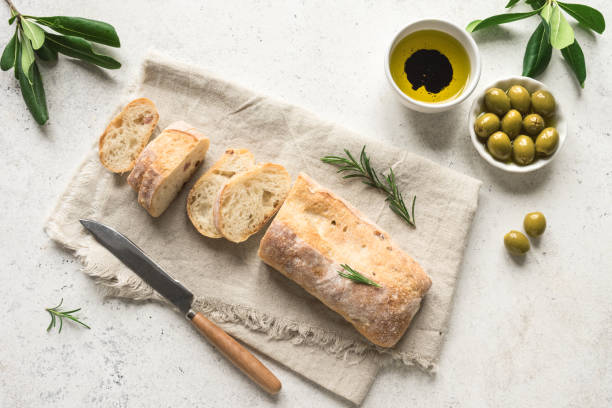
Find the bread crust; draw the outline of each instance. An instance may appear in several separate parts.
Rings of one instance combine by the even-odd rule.
[[[147,98],[138,98],[127,104],[111,121],[100,136],[98,145],[99,153],[99,157],[102,165],[112,172],[117,173],[123,173],[132,170],[137,160],[138,154],[136,156],[127,167],[119,168],[114,168],[105,160],[104,149],[104,145],[111,130],[117,128],[117,123],[123,120],[123,118],[130,109],[138,105],[149,105],[154,111],[154,113],[150,123],[150,130],[146,136],[142,140],[139,147],[139,152],[140,154],[149,141],[152,134],[159,120],[159,115],[155,104]]]
[[[154,217],[161,215],[165,209],[154,208],[152,204],[155,197],[165,180],[171,176],[174,171],[188,171],[187,180],[203,160],[209,146],[209,139],[193,128],[180,125],[173,124],[167,128],[152,142],[142,151],[132,171],[128,177],[128,183],[138,194],[138,202]],[[178,157],[172,152],[178,142],[187,153],[183,156]],[[194,163],[182,163],[187,156],[195,152],[196,158]],[[176,129],[185,129],[185,131]]]
[[[212,238],[221,238],[223,237],[220,232],[215,233],[199,228],[195,216],[192,212],[192,208],[191,204],[194,200],[194,196],[203,183],[207,182],[208,178],[219,169],[223,169],[226,164],[231,160],[232,156],[239,155],[249,155],[254,165],[254,155],[247,149],[230,149],[232,148],[226,150],[219,160],[200,177],[189,192],[186,207],[188,216],[193,225],[200,234]]]
[[[263,261],[297,283],[347,320],[365,337],[373,343],[382,347],[393,347],[403,335],[420,306],[421,300],[431,285],[431,280],[417,262],[400,249],[381,228],[369,221],[355,208],[332,192],[322,187],[305,174],[301,173],[280,210],[260,242],[259,255]],[[356,283],[339,275],[341,264],[347,264],[382,286],[381,288]]]
[[[222,216],[221,209],[225,204],[228,191],[236,185],[242,182],[245,178],[249,178],[265,169],[273,169],[284,175],[289,182],[291,179],[289,174],[283,166],[272,163],[261,163],[254,168],[241,174],[238,176],[231,179],[224,186],[219,193],[213,208],[213,216],[216,227],[225,238],[233,242],[242,242],[246,240],[252,235],[258,232],[276,213],[280,208],[284,200],[280,200],[270,213],[255,227],[250,231],[247,232],[242,236],[236,239],[232,239],[224,232],[226,228],[225,221]]]
[[[204,134],[190,124],[186,122],[182,121],[175,121],[169,125],[163,130],[167,131],[172,130],[177,130],[182,132],[187,133],[193,136],[198,140],[203,139],[208,139]]]

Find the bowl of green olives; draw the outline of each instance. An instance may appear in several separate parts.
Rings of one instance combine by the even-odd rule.
[[[481,157],[493,166],[509,172],[526,173],[542,168],[552,161],[563,145],[566,137],[566,123],[561,107],[551,91],[543,83],[528,77],[517,76],[498,81],[485,88],[485,92],[473,102],[469,115],[469,130],[472,142]]]

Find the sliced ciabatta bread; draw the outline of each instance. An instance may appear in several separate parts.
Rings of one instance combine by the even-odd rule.
[[[146,98],[139,98],[126,105],[120,113],[114,117],[100,137],[99,142],[99,155],[101,163],[112,172],[121,173],[132,170],[137,158],[148,142],[158,122],[159,116],[156,108],[153,102]]]
[[[229,180],[220,191],[215,203],[213,210],[215,225],[221,234],[227,239],[234,242],[242,242],[262,228],[265,224],[278,210],[282,204],[291,186],[291,178],[283,166],[270,163],[260,164],[248,171],[236,175]]]
[[[187,127],[187,131],[175,130],[187,124],[180,123],[171,125],[166,129],[144,149],[138,158],[134,167],[128,178],[128,182],[138,193],[138,201],[153,217],[157,217],[165,211],[182,187],[192,175],[203,160],[209,146],[209,139],[195,129]]]
[[[190,191],[187,201],[187,212],[190,219],[195,228],[203,235],[212,238],[218,238],[223,237],[215,225],[213,215],[213,207],[220,191],[225,184],[235,175],[251,169],[255,166],[255,160],[253,154],[246,149],[228,149],[214,165],[203,174]]]

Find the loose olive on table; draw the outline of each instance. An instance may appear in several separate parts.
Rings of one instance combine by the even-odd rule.
[[[511,254],[516,255],[523,255],[530,250],[530,245],[529,241],[526,236],[522,233],[516,230],[512,230],[504,236],[504,244],[506,248]]]
[[[550,156],[555,152],[559,143],[559,134],[553,126],[556,103],[552,94],[544,90],[537,90],[531,94],[526,88],[518,84],[514,84],[506,91],[499,88],[489,88],[484,94],[484,111],[474,120],[474,131],[477,136],[486,146],[489,153],[497,160],[506,162],[510,159],[518,165],[523,166],[529,165],[539,158]]]
[[[543,234],[546,228],[546,219],[544,215],[540,212],[531,212],[526,215],[524,219],[524,228],[527,234],[533,237],[537,237]]]

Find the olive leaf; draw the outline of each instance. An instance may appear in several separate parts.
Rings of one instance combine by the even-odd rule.
[[[11,6],[10,10],[11,16],[8,21],[8,24],[11,26],[17,17],[17,13]]]
[[[471,32],[473,32],[474,28],[482,21],[480,18],[469,23],[466,27],[466,31]]]
[[[17,30],[14,35],[5,48],[0,59],[0,67],[2,71],[6,71],[12,68],[15,64],[17,57],[17,49],[19,45]]]
[[[20,63],[16,63],[15,68],[16,76],[18,77],[23,98],[34,119],[41,125],[45,123],[48,119],[48,114],[43,84],[41,76],[35,61],[31,68],[31,82],[26,76]],[[18,47],[18,56],[17,60],[21,59],[22,47]],[[30,41],[27,39],[22,39],[26,42]]]
[[[572,69],[582,88],[584,88],[584,84],[586,77],[586,67],[585,62],[584,55],[580,46],[576,39],[573,44],[561,50],[562,55]]]
[[[27,38],[22,38],[21,45],[21,57],[19,60],[21,68],[24,74],[26,79],[31,82],[32,81],[31,74],[31,68],[35,61],[34,52],[30,40]]]
[[[472,32],[494,25],[515,21],[539,14],[542,20],[528,41],[523,60],[523,75],[532,77],[538,75],[544,71],[550,62],[553,47],[560,50],[563,57],[568,63],[583,88],[586,77],[586,68],[584,54],[575,37],[574,30],[565,17],[562,10],[566,12],[584,26],[600,34],[605,31],[605,19],[601,12],[589,6],[564,2],[556,0],[524,0],[534,11],[525,13],[511,13],[493,16],[483,20],[475,20],[469,23],[465,30]],[[508,0],[505,7],[509,8],[519,3],[519,0]]]
[[[542,20],[528,41],[523,61],[523,76],[535,77],[544,71],[550,61],[552,53],[552,48],[549,42],[549,33],[548,24]]]
[[[547,1],[548,0],[526,0],[526,3],[530,5],[533,9],[539,9],[543,7]]]
[[[591,7],[585,5],[579,4],[565,3],[557,1],[557,5],[580,23],[595,31],[601,35],[605,29],[605,20],[601,12]]]
[[[510,8],[517,4],[520,0],[508,0],[510,1],[506,4],[505,8]]]
[[[113,26],[107,23],[100,21],[76,17],[56,16],[50,17],[31,17],[39,23],[44,25],[59,33],[75,37],[79,37],[94,42],[114,47],[120,47],[120,41],[116,32]]]
[[[558,49],[562,49],[570,45],[574,42],[574,32],[562,13],[559,6],[554,6],[550,18],[550,42],[553,47]]]
[[[35,54],[40,58],[45,61],[55,61],[58,59],[58,55],[57,51],[48,46],[48,44],[43,44],[43,46],[37,50],[35,50]]]
[[[469,32],[474,32],[491,26],[503,24],[527,18],[534,15],[538,14],[540,10],[535,10],[530,12],[514,13],[509,13],[492,16],[480,21],[481,22],[475,23],[479,20],[476,20],[470,23],[465,29]]]
[[[545,3],[547,4],[543,7],[541,12],[540,15],[544,21],[546,21],[547,24],[550,24],[550,19],[552,12],[552,8],[550,3]]]
[[[50,48],[58,52],[71,57],[80,59],[84,61],[89,62],[104,68],[111,69],[117,69],[121,67],[120,63],[111,57],[95,53],[90,42],[78,37],[68,36],[63,36],[47,33],[46,36],[47,41]]]
[[[20,20],[24,35],[30,40],[32,45],[33,49],[37,50],[42,46],[45,40],[45,32],[37,25],[33,23],[22,17]]]

